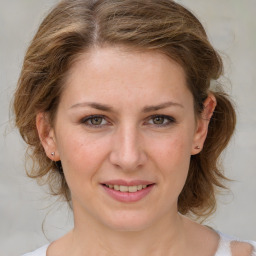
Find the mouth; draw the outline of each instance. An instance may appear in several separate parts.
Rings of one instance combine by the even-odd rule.
[[[147,185],[143,184],[130,186],[120,185],[114,184],[116,185],[110,184],[101,184],[106,187],[107,187],[116,191],[124,192],[135,193],[135,192],[143,190],[150,186],[152,186],[155,184],[149,184]]]
[[[136,180],[131,181],[119,180],[111,180],[113,181],[108,181],[101,183],[101,185],[104,189],[105,193],[113,199],[124,203],[130,203],[139,201],[146,197],[148,196],[146,195],[153,193],[154,189],[156,183],[148,182],[150,181]]]

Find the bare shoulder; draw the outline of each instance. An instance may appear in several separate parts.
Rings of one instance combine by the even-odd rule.
[[[73,232],[70,232],[68,233],[62,237],[55,241],[50,244],[47,250],[47,256],[59,256],[72,255],[72,253],[70,253],[70,241],[71,233]]]
[[[232,241],[231,243],[231,247],[232,255],[235,256],[251,256],[253,255],[253,251],[254,249],[252,245],[251,244],[246,242]]]
[[[188,255],[204,255],[202,256],[209,255],[214,255],[217,250],[220,238],[218,234],[212,229],[208,227],[202,225],[189,219],[188,218],[183,216],[184,225],[185,225],[187,233],[189,243],[190,247],[190,254]]]

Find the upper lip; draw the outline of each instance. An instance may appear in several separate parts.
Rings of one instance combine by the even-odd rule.
[[[117,180],[109,180],[101,183],[101,184],[112,185],[117,185],[130,186],[147,185],[154,184],[154,182],[143,180],[132,180],[128,181],[120,179],[115,179]]]

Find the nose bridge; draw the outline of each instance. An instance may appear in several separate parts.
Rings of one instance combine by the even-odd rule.
[[[140,166],[141,166],[145,163],[146,157],[143,147],[142,142],[142,137],[139,130],[137,126],[133,124],[127,124],[119,127],[115,133],[112,147],[112,151],[110,157],[112,164],[117,165],[122,169],[127,171],[136,170]]]

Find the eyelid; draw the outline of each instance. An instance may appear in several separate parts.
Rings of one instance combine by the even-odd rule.
[[[149,117],[152,119],[158,117],[166,118],[166,119],[175,121],[175,118],[171,116],[162,114],[156,114]]]
[[[84,124],[86,126],[96,128],[102,128],[100,127],[105,126],[108,124],[103,124],[97,125],[89,124],[86,122],[94,118],[101,118],[105,120],[106,120],[107,123],[110,123],[107,120],[106,116],[97,114],[93,115],[91,115],[84,117],[80,120],[80,123]]]
[[[174,123],[176,123],[176,119],[174,117],[166,115],[156,114],[151,116],[146,120],[152,120],[157,117],[163,118],[168,120],[168,122],[163,124],[149,124],[151,125],[159,127],[163,127],[171,125]]]
[[[86,126],[94,128],[100,128],[110,124],[110,123],[105,115],[95,114],[94,115],[90,115],[82,118],[80,122]],[[147,118],[147,122],[150,120],[152,120],[157,117],[163,118],[169,121],[167,123],[159,124],[148,124],[150,125],[158,127],[163,127],[171,125],[174,123],[176,123],[176,119],[174,117],[166,115],[157,114],[153,115],[152,115]],[[96,117],[104,119],[107,123],[108,124],[101,124],[97,125],[89,124],[86,122]]]

